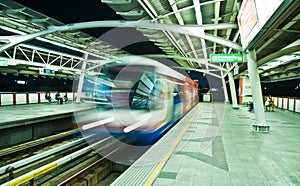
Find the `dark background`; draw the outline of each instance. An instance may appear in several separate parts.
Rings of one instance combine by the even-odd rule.
[[[0,92],[29,92],[50,91],[72,91],[72,89],[73,81],[68,79],[67,80],[62,78],[60,79],[54,78],[56,77],[51,77],[47,76],[44,78],[40,76],[39,77],[35,77],[30,75],[28,77],[19,74],[18,76],[10,74],[5,75],[1,74],[0,75]],[[17,80],[24,80],[26,84],[19,84],[18,85]]]

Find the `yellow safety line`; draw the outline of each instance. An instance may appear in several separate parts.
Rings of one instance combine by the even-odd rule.
[[[34,178],[39,176],[40,175],[41,175],[53,169],[58,167],[58,163],[54,162],[50,164],[45,166],[40,170],[34,172],[24,177],[20,176],[22,177],[16,178],[16,180],[11,183],[8,184],[8,186],[18,186],[29,181]]]
[[[199,111],[203,105],[203,103],[202,102],[198,109],[193,116],[189,121],[188,123],[189,123],[180,134],[176,140],[173,144],[172,146],[164,157],[163,159],[157,166],[147,180],[144,184],[144,186],[150,186],[153,182],[157,176],[160,172],[163,167],[173,152],[180,141],[187,130],[190,126],[192,122],[199,113]]]

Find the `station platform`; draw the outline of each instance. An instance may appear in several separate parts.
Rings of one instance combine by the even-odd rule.
[[[111,185],[177,185],[191,186],[196,185],[281,185],[299,185],[300,181],[300,114],[277,109],[273,112],[266,112],[267,123],[270,127],[270,133],[258,133],[252,131],[252,125],[255,121],[255,113],[247,111],[247,107],[240,106],[240,109],[232,109],[230,104],[212,103],[200,103],[183,118],[163,137],[144,154],[118,178]]]
[[[65,118],[66,117],[70,117],[75,112],[91,109],[93,105],[84,103],[76,104],[70,101],[64,104],[50,103],[32,104],[9,106],[0,106],[0,129],[10,128],[35,123]]]
[[[51,103],[31,104],[11,106],[0,106],[0,149],[11,147],[17,145],[55,134],[73,129],[77,126],[73,124],[73,118],[74,114],[82,114],[85,110],[93,109],[93,105],[84,103],[76,104],[71,101],[63,104]]]

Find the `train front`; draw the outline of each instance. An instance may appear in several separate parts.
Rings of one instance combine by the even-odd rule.
[[[95,132],[99,134],[106,133],[127,144],[142,145],[151,145],[156,141],[169,129],[190,109],[197,103],[197,86],[192,82],[178,76],[176,78],[166,74],[169,68],[163,67],[152,60],[142,58],[141,60],[129,63],[128,61],[121,60],[110,63],[103,66],[100,75],[96,77],[86,77],[84,90],[88,96],[83,100],[95,105],[94,117],[96,121],[88,123],[82,123],[79,127],[86,132]],[[165,73],[162,73],[162,67]],[[173,74],[173,71],[168,72]]]

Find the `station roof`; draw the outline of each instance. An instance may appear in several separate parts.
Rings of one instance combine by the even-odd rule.
[[[62,1],[54,0],[46,0],[42,1],[34,0],[30,1],[22,0],[3,0],[0,5],[2,22],[1,27],[1,35],[20,34],[27,34],[45,30],[52,26],[62,26],[66,24],[87,21],[112,20],[120,20],[137,21],[150,20],[154,23],[160,23],[190,26],[191,25],[228,24],[233,25],[216,29],[204,30],[205,34],[214,37],[219,37],[241,45],[241,40],[237,23],[237,16],[243,0],[168,0],[164,1],[158,0],[91,0],[87,2],[66,0]],[[29,61],[33,59],[42,64],[49,63],[54,66],[64,65],[60,72],[62,76],[70,77],[76,75],[63,73],[81,62],[83,53],[88,52],[95,55],[98,61],[110,59],[111,55],[142,54],[165,54],[172,58],[184,69],[193,69],[220,77],[219,69],[227,67],[223,64],[209,65],[209,54],[222,53],[230,51],[228,47],[209,40],[177,32],[140,28],[136,29],[130,28],[113,29],[109,28],[95,28],[52,33],[36,39],[30,42],[6,49],[1,56],[13,55],[15,50],[18,58]],[[256,51],[260,76],[262,81],[269,82],[299,78],[300,72],[300,33],[299,22],[300,0],[294,0],[269,28],[261,38],[253,47]],[[28,72],[27,64],[21,63],[12,68],[0,68],[0,72],[5,73]],[[247,68],[246,63],[238,64],[240,70],[236,77],[247,74]],[[240,51],[233,49],[230,53],[239,53]],[[60,58],[62,62],[58,62],[55,58]],[[59,51],[59,54],[51,51]]]

